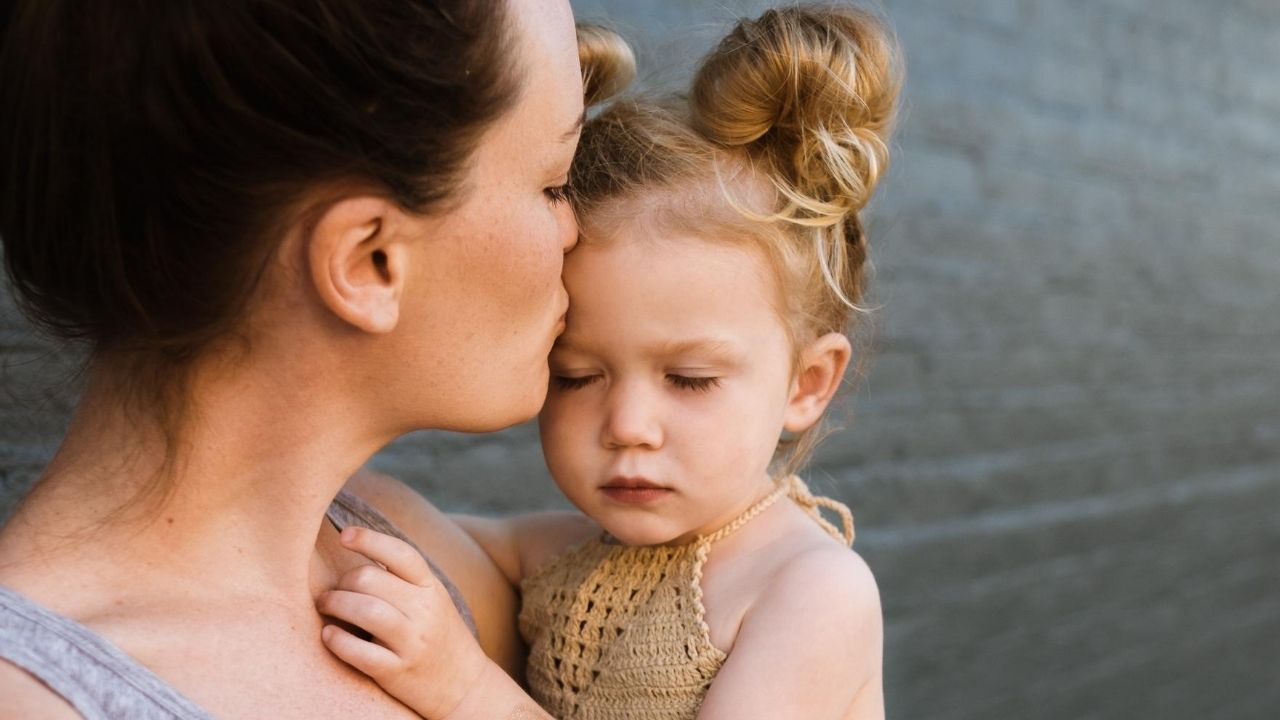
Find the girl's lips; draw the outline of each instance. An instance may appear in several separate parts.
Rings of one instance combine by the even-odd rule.
[[[612,486],[601,487],[601,492],[614,501],[626,504],[646,504],[654,502],[666,497],[674,491],[667,488],[652,486],[648,487],[636,486],[632,487]]]
[[[653,502],[668,496],[673,490],[642,478],[625,478],[619,477],[611,480],[601,487],[601,491],[608,497],[618,502],[630,504],[643,504]]]

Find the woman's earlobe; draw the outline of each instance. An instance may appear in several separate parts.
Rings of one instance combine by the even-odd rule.
[[[839,389],[852,354],[852,349],[848,338],[840,333],[829,333],[820,337],[805,347],[802,352],[784,417],[784,428],[789,432],[801,432],[818,422]]]
[[[407,260],[403,239],[397,236],[399,213],[391,203],[376,197],[356,197],[339,200],[327,209],[313,228],[308,238],[307,256],[311,278],[321,302],[335,315],[347,323],[366,332],[380,334],[394,331],[398,321]]]

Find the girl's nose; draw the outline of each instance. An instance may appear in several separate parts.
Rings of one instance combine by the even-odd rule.
[[[608,399],[607,414],[603,428],[601,441],[606,448],[615,449],[634,447],[657,449],[663,445],[663,434],[656,405],[642,387],[618,385],[612,388]]]

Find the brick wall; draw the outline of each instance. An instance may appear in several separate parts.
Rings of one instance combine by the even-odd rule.
[[[827,442],[812,473],[816,487],[853,504],[859,520],[859,548],[880,578],[887,624],[886,681],[891,718],[1270,718],[1280,707],[1280,602],[1280,321],[1280,4],[1264,0],[881,0],[901,35],[910,66],[905,119],[893,170],[871,215],[879,311],[875,356],[868,378],[842,408],[849,428]],[[545,476],[532,427],[487,436],[422,433],[395,443],[375,463],[409,480],[444,507],[504,511],[561,504]],[[14,498],[46,456],[66,413],[65,353],[47,351],[10,313],[0,329],[0,350],[7,362],[0,408],[0,480]],[[580,17],[609,20],[636,41],[648,85],[677,83],[734,14],[758,12],[761,2],[579,0]]]

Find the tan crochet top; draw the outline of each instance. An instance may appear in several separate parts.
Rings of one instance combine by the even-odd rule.
[[[784,495],[796,502],[833,536],[851,546],[854,536],[852,515],[844,505],[828,498],[812,496],[798,476],[780,481],[778,489],[718,531],[681,546],[623,546],[602,535],[568,551],[522,582],[523,605],[519,620],[520,630],[530,648],[527,672],[531,695],[558,720],[670,720],[694,718],[726,655],[711,644],[700,582],[711,544],[736,531]],[[818,514],[821,506],[838,512],[844,528],[837,529]]]

